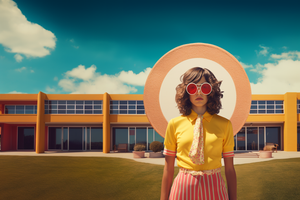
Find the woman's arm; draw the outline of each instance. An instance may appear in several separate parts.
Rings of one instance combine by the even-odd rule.
[[[161,191],[161,195],[160,200],[168,200],[170,192],[171,187],[172,185],[174,173],[174,170],[175,156],[167,156],[166,154],[165,159],[165,163],[163,175],[162,180]]]
[[[228,191],[229,199],[232,200],[236,200],[237,198],[237,184],[236,173],[234,167],[233,161],[233,157],[226,157],[225,159],[224,157],[225,170],[225,174],[227,182]]]

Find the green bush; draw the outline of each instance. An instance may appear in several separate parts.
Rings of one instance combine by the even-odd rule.
[[[153,141],[150,145],[150,150],[152,150],[154,152],[158,152],[162,151],[164,147],[162,143],[158,141]]]
[[[143,144],[136,144],[134,147],[134,151],[141,151],[145,150],[146,146]]]

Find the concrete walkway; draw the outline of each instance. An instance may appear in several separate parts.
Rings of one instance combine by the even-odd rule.
[[[100,152],[61,152],[47,151],[44,153],[38,154],[34,152],[30,151],[26,152],[22,151],[7,151],[3,152],[0,152],[0,156],[7,156],[5,155],[12,156],[61,156],[82,157],[109,157],[122,158],[136,160],[134,161],[140,162],[160,165],[164,165],[165,160],[163,159],[165,158],[143,158],[137,159],[133,158],[133,154],[131,153],[107,153],[107,154]],[[236,165],[241,164],[245,164],[259,162],[268,161],[276,159],[300,158],[300,152],[289,152],[279,151],[276,153],[272,154],[273,158],[234,158],[234,164]],[[222,165],[224,165],[223,160],[222,158]],[[175,161],[175,166],[177,166],[177,164]]]

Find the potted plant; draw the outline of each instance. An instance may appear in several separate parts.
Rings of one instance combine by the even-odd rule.
[[[133,157],[136,158],[144,158],[145,151],[144,151],[146,146],[143,144],[137,144],[134,146]]]
[[[162,143],[158,141],[153,141],[150,145],[150,150],[154,151],[152,153],[151,151],[149,157],[152,158],[156,158],[163,157],[163,155],[161,151],[165,148],[164,147]]]

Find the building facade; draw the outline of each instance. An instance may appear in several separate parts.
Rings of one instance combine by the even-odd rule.
[[[163,142],[164,138],[153,129],[146,116],[143,101],[143,95],[127,94],[122,95],[112,94],[46,94],[41,92],[38,94],[0,94],[0,119],[1,151],[34,151],[41,154],[45,151],[101,151],[108,153],[117,149],[119,144],[127,144],[127,150],[131,151],[136,143],[144,143],[148,151],[151,141],[158,141]],[[234,137],[236,151],[245,150],[262,150],[266,143],[275,143],[279,145],[278,149],[285,151],[300,151],[300,93],[287,93],[282,95],[252,95],[252,100],[251,109],[247,120],[244,126]]]

